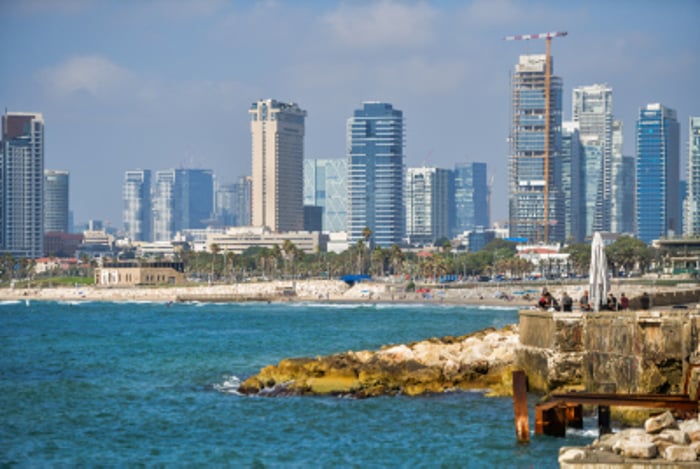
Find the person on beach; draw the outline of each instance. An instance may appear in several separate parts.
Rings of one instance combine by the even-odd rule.
[[[566,291],[563,294],[561,299],[562,311],[567,312],[571,312],[572,310],[572,306],[573,302],[571,297],[570,297]]]
[[[591,311],[591,306],[589,300],[589,294],[588,290],[585,290],[579,301],[579,305],[581,310],[584,311]]]
[[[627,295],[623,292],[619,300],[619,306],[621,310],[624,310],[629,309],[629,298],[625,296]]]
[[[608,310],[615,311],[617,310],[617,299],[611,291],[608,295],[607,301],[607,305],[606,305]]]

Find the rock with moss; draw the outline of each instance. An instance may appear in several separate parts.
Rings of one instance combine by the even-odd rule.
[[[257,374],[244,381],[238,391],[244,394],[278,395],[282,394],[305,395],[349,395],[357,397],[371,397],[383,395],[418,395],[444,392],[452,390],[489,389],[495,394],[506,395],[511,392],[510,376],[519,342],[517,325],[510,325],[498,331],[492,328],[459,337],[435,338],[408,344],[386,346],[377,351],[352,351],[315,358],[298,358],[284,359],[277,364],[265,367]]]

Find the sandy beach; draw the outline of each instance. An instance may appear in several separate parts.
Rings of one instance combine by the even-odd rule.
[[[126,287],[122,288],[89,286],[21,289],[0,288],[0,301],[31,300],[62,301],[141,301],[166,302],[187,301],[276,301],[353,302],[438,303],[501,306],[533,306],[538,299],[542,288],[546,287],[558,299],[565,290],[576,301],[588,287],[584,283],[572,285],[550,284],[527,285],[495,283],[483,284],[458,284],[445,288],[438,286],[426,286],[429,291],[415,292],[405,292],[403,283],[365,282],[350,286],[339,280],[297,280],[242,283],[223,285],[202,285],[175,287]],[[626,284],[618,285],[612,284],[612,291],[619,297],[623,292],[630,298],[640,295],[644,291],[654,292],[671,291],[695,287],[695,285],[651,288],[647,285]]]

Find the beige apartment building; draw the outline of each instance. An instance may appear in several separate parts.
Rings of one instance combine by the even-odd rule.
[[[303,147],[306,111],[302,110],[296,103],[284,103],[271,99],[254,102],[249,110],[251,121],[252,153],[252,226],[268,227],[273,232],[301,231],[304,227],[303,200]]]

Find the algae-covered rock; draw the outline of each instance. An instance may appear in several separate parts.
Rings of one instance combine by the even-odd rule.
[[[413,395],[443,392],[458,389],[495,388],[498,395],[506,394],[518,341],[517,327],[509,326],[499,331],[492,328],[462,337],[435,338],[408,344],[386,346],[375,352],[367,351],[349,352],[314,358],[290,358],[264,368],[256,375],[245,380],[239,389],[240,393],[275,395],[282,393],[325,395],[352,395],[358,397],[369,397],[398,394]],[[273,389],[282,390],[278,392],[269,392]]]

